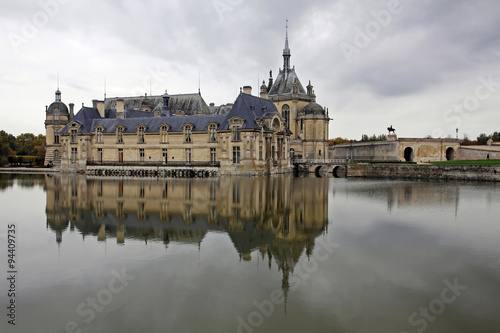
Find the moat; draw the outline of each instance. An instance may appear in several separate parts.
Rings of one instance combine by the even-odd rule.
[[[1,253],[6,253],[8,228],[14,224],[16,231],[16,327],[8,324],[7,309],[10,301],[8,280],[1,278],[0,299],[4,314],[0,326],[2,333],[7,328],[23,332],[391,332],[500,332],[500,223],[500,187],[493,183],[344,179],[305,177],[227,177],[176,179],[139,178],[123,180],[106,177],[75,175],[18,175],[0,174],[0,206],[2,214]],[[6,258],[2,265],[5,276],[8,270]]]

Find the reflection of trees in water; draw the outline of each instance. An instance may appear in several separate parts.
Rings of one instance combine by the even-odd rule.
[[[4,190],[10,187],[14,186],[15,183],[17,186],[29,188],[30,187],[44,186],[45,182],[45,176],[38,174],[18,174],[4,173],[0,173],[0,190]]]
[[[322,234],[328,222],[328,180],[315,178],[269,177],[228,177],[208,179],[141,179],[129,180],[91,179],[76,175],[46,176],[47,200],[47,226],[56,233],[57,242],[61,242],[63,233],[69,228],[77,231],[84,237],[95,237],[100,241],[115,237],[118,244],[125,244],[125,239],[162,242],[168,247],[169,242],[176,242],[200,245],[208,232],[223,232],[228,234],[241,260],[251,260],[251,253],[255,252],[263,258],[267,257],[271,268],[273,259],[283,276],[283,290],[288,291],[288,278],[303,253],[310,255],[314,247],[315,238]]]

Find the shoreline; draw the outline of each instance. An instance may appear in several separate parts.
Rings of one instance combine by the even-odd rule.
[[[57,173],[60,171],[56,169],[42,168],[38,168],[18,167],[19,168],[13,167],[9,167],[7,168],[0,168],[0,173],[5,173],[18,174],[16,173],[25,174],[48,174]]]
[[[419,165],[373,165],[368,164],[364,165],[347,165],[347,178],[378,178],[401,179],[441,180],[456,180],[477,181],[500,182],[500,166],[487,166],[465,165],[459,166]]]

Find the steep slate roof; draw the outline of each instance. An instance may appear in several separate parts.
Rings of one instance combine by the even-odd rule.
[[[199,93],[194,93],[190,94],[186,94],[170,95],[169,104],[169,110],[174,114],[181,110],[186,115],[207,114],[211,114],[209,107]],[[163,95],[158,96],[147,96],[106,98],[105,103],[105,109],[115,109],[115,104],[117,99],[124,99],[124,110],[140,110],[142,106],[148,106],[152,111],[156,110],[160,110],[163,103]]]
[[[242,129],[256,129],[260,130],[260,127],[256,121],[264,117],[272,117],[278,113],[278,111],[273,102],[269,100],[243,93],[240,93],[229,113],[224,117],[226,118],[218,129],[225,130],[229,129],[229,125],[228,120],[234,117],[238,117],[245,120]]]
[[[96,126],[103,126],[104,128],[103,133],[114,133],[117,126],[124,126],[124,133],[135,133],[137,130],[137,126],[142,125],[146,127],[146,132],[158,132],[161,125],[169,125],[169,132],[183,132],[183,126],[188,123],[193,125],[193,132],[200,131],[208,131],[208,124],[212,123],[221,124],[224,120],[226,116],[213,116],[209,115],[207,116],[175,116],[139,118],[115,119],[103,119],[99,118],[94,120],[91,127],[91,131],[94,131]]]
[[[137,130],[137,126],[142,125],[146,126],[146,132],[158,132],[161,125],[169,125],[169,132],[182,132],[184,125],[188,123],[193,125],[193,131],[207,131],[209,123],[215,123],[219,125],[217,130],[225,130],[229,129],[228,120],[234,117],[238,117],[244,119],[243,129],[255,129],[260,130],[260,126],[255,122],[264,117],[272,117],[279,112],[272,101],[247,94],[241,93],[236,100],[228,114],[224,115],[163,116],[154,118],[154,114],[150,112],[137,110],[125,110],[125,119],[116,119],[116,110],[112,109],[105,110],[106,118],[101,118],[97,108],[82,107],[79,112],[70,120],[81,124],[78,133],[90,133],[94,132],[96,126],[103,126],[103,133],[114,133],[117,126],[124,126],[124,133],[135,133]],[[68,126],[65,126],[60,132],[60,134],[68,134]]]
[[[100,115],[97,109],[95,108],[82,107],[78,113],[71,119],[71,122],[76,122],[82,125],[80,127],[77,133],[86,133],[90,132],[92,125],[92,121],[96,118],[100,118]],[[58,133],[63,134],[68,133],[68,126],[66,126]]]
[[[295,71],[295,67],[286,71],[281,69],[274,83],[269,92],[269,95],[287,94],[291,94],[294,83],[296,79],[299,86],[298,85],[298,90],[299,94],[307,94],[299,79]]]

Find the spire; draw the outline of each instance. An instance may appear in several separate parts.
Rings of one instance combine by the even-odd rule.
[[[283,51],[284,65],[284,69],[285,73],[289,72],[290,68],[290,61],[291,53],[289,48],[288,35],[288,20],[286,20],[286,34],[285,47]]]
[[[60,102],[61,100],[61,91],[59,89],[59,75],[57,72],[57,89],[55,93],[55,100],[56,102]]]

